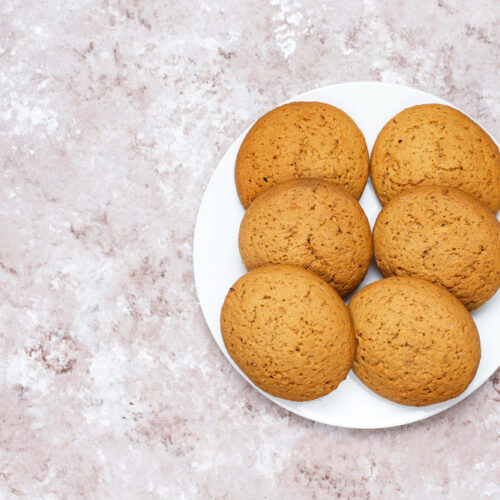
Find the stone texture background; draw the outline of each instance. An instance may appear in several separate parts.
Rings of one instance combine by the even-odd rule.
[[[203,320],[194,290],[191,258],[194,221],[204,188],[224,151],[246,126],[267,110],[299,92],[336,82],[374,80],[410,85],[444,97],[474,116],[499,138],[500,8],[498,1],[272,0],[268,1],[52,0],[33,2],[13,0],[0,2],[0,418],[0,497],[5,498],[385,498],[500,498],[500,387],[499,372],[463,403],[436,417],[409,426],[379,431],[346,430],[315,424],[285,412],[252,390],[231,368],[215,344]]]

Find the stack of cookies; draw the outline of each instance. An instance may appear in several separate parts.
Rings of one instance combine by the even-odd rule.
[[[352,368],[361,381],[380,396],[405,405],[422,406],[445,401],[462,393],[473,379],[479,363],[481,351],[478,332],[469,311],[480,307],[495,294],[500,285],[500,225],[495,216],[500,206],[500,157],[497,145],[475,122],[451,107],[433,104],[410,107],[392,118],[378,135],[370,160],[363,135],[352,119],[340,109],[320,102],[296,102],[273,109],[254,124],[241,145],[234,172],[238,194],[246,212],[240,225],[239,244],[241,256],[248,272],[229,289],[221,313],[221,329],[226,348],[237,365],[258,387],[274,396],[301,402],[324,396],[336,389]],[[370,173],[377,196],[383,205],[372,232],[359,200]],[[384,278],[357,291],[347,308],[343,300],[359,287],[370,265],[372,254]]]

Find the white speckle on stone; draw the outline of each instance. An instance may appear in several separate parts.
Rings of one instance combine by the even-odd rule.
[[[286,21],[290,24],[296,26],[298,26],[303,18],[303,15],[299,12],[298,11],[286,17]]]
[[[8,111],[2,114],[2,119],[8,119],[15,118],[15,126],[9,132],[9,136],[12,137],[24,134],[32,133],[37,127],[41,127],[44,131],[50,135],[55,131],[58,126],[57,114],[50,106],[49,98],[37,99],[37,104],[31,107],[28,101],[12,99],[10,103],[10,107]]]
[[[407,81],[405,77],[397,72],[390,69],[388,69],[383,71],[381,75],[382,77],[382,81],[387,83],[391,83],[405,85],[407,84]]]
[[[288,0],[272,0],[270,4],[274,6],[278,5],[280,9],[272,18],[273,22],[278,22],[282,23],[273,30],[274,37],[278,46],[286,59],[296,51],[297,44],[295,38],[301,33],[296,28],[300,25],[303,18],[302,13],[298,10],[301,6],[301,3]]]
[[[295,51],[296,47],[296,43],[295,39],[287,38],[280,42],[279,43],[279,44],[284,55],[286,59],[287,58]]]

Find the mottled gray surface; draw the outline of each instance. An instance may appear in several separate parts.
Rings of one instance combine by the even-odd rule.
[[[299,92],[337,82],[369,79],[410,85],[446,98],[479,120],[499,138],[499,1],[292,1],[248,2],[106,1],[102,0],[29,2],[13,1],[0,2],[0,231],[0,376],[0,497],[86,498],[439,498],[496,498],[500,497],[499,373],[461,404],[440,415],[413,425],[382,431],[351,431],[315,424],[285,412],[250,388],[222,356],[203,321],[193,285],[191,254],[195,217],[205,186],[226,148],[260,114]]]

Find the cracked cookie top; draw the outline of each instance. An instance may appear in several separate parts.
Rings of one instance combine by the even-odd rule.
[[[410,190],[401,192],[382,209],[375,223],[373,235],[374,252],[377,266],[385,277],[393,275],[421,277],[443,286],[459,299],[470,310],[476,309],[492,297],[500,286],[500,224],[492,213],[469,194],[457,189],[437,186],[421,186]]]
[[[248,270],[267,264],[276,264],[285,263],[298,265],[314,272],[328,282],[342,296],[349,294],[361,283],[369,267],[372,253],[371,232],[367,218],[358,202],[346,190],[327,181],[318,179],[296,179],[276,185],[259,195],[249,207],[241,223],[239,235],[239,248],[244,264]]]
[[[374,188],[381,203],[385,204],[399,192],[420,185],[440,185],[458,188],[471,194],[496,214],[500,206],[500,155],[497,145],[481,127],[458,110],[442,104],[427,104],[407,108],[392,118],[384,127],[377,137],[371,157],[370,173]]]
[[[326,282],[313,273],[297,266],[287,265],[270,265],[254,269],[242,277],[230,288],[223,305],[221,315],[221,330],[227,351],[238,366],[258,387],[274,396],[297,401],[311,400],[325,395],[334,390],[349,372],[354,356],[354,331],[349,313],[341,298]]]
[[[259,193],[278,183],[295,178],[320,178],[328,180],[343,187],[357,199],[361,196],[367,180],[369,164],[368,153],[364,137],[354,121],[343,111],[326,103],[314,102],[293,102],[274,109],[263,116],[252,127],[243,141],[237,156],[235,171],[236,188],[243,205],[246,209]]]
[[[422,406],[441,402],[458,396],[466,389],[476,373],[481,354],[479,334],[473,320],[464,306],[446,290],[423,279],[406,277],[392,277],[372,283],[356,293],[349,305],[356,335],[356,354],[352,369],[362,382],[378,394],[393,401],[410,406]]]

